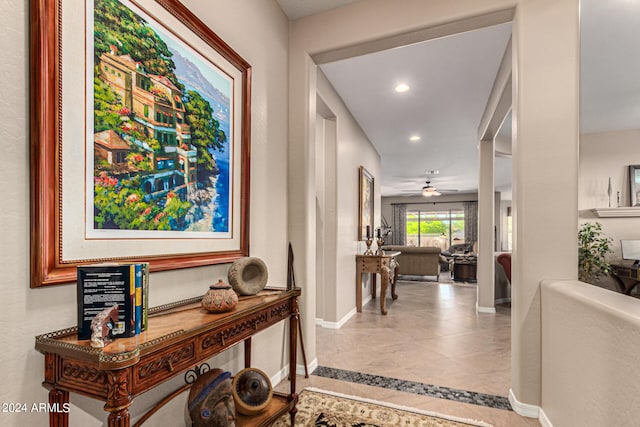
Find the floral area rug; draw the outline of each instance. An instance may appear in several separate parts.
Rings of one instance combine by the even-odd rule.
[[[310,388],[306,388],[300,393],[295,420],[295,427],[389,427],[393,426],[414,427],[464,427],[469,426],[492,427],[486,423],[433,413],[352,396]],[[274,423],[273,427],[290,427],[290,419],[289,414],[285,414]]]

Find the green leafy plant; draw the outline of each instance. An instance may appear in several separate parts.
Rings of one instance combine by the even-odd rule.
[[[596,222],[594,223],[584,223],[580,228],[578,233],[579,247],[579,280],[589,283],[596,281],[601,275],[610,271],[610,265],[606,260],[606,256],[612,252],[611,247],[612,239],[603,236],[602,227],[600,223]]]

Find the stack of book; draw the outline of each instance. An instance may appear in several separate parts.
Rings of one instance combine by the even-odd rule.
[[[116,305],[118,306],[118,319],[110,330],[112,338],[127,337],[132,337],[147,329],[149,276],[149,263],[106,263],[80,266],[77,269],[78,338],[79,340],[91,339],[92,332],[91,323],[95,317],[105,309],[109,309]]]

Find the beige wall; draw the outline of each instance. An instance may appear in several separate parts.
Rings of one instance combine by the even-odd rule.
[[[512,257],[512,384],[510,400],[520,413],[536,414],[541,401],[540,329],[540,309],[539,282],[546,278],[573,279],[577,277],[577,181],[579,110],[579,0],[523,0],[518,2],[514,24],[514,90],[513,177],[514,251]],[[549,241],[555,241],[553,250],[549,250]]]
[[[612,186],[611,207],[617,207],[616,194],[619,190],[621,197],[621,206],[630,206],[628,166],[640,164],[640,151],[637,144],[640,139],[640,129],[586,134],[581,135],[580,142],[579,177],[579,197],[578,202],[580,223],[587,222],[601,222],[604,235],[613,239],[612,248],[615,252],[609,256],[611,260],[616,261],[621,258],[620,249],[620,239],[640,239],[640,217],[630,218],[599,218],[592,212],[592,208],[606,208],[610,205],[607,193],[609,176],[611,180]]]
[[[325,191],[325,196],[334,199],[337,210],[326,212],[328,219],[336,220],[334,229],[326,230],[336,241],[335,250],[326,252],[326,262],[335,266],[334,275],[326,276],[324,282],[316,283],[317,291],[321,291],[324,299],[324,311],[321,316],[315,315],[325,326],[333,327],[346,321],[355,308],[354,282],[355,278],[355,254],[364,252],[365,245],[357,239],[358,223],[358,187],[359,167],[363,166],[374,176],[374,226],[380,225],[380,157],[375,149],[320,69],[318,69],[317,84],[317,94],[333,114],[336,125],[336,149],[329,152],[322,164],[334,172],[334,177],[329,177]],[[366,286],[363,292],[363,296],[370,295],[370,283],[366,281]]]
[[[75,285],[66,285],[29,290],[29,158],[28,135],[28,2],[12,0],[3,4],[4,12],[0,18],[3,75],[5,83],[0,102],[3,111],[0,128],[0,142],[6,161],[0,171],[0,182],[2,186],[0,258],[3,272],[0,276],[3,306],[0,318],[3,329],[0,339],[0,374],[2,378],[0,397],[1,402],[47,402],[47,392],[42,386],[44,357],[34,349],[34,337],[39,334],[71,326],[76,323]],[[250,245],[251,254],[263,258],[269,267],[270,285],[284,285],[286,278],[287,248],[287,91],[288,71],[287,67],[288,21],[275,2],[246,0],[218,0],[214,9],[206,2],[186,0],[185,4],[253,66],[252,108],[251,219]],[[184,298],[204,294],[209,284],[226,275],[227,265],[151,274],[151,305],[157,305]],[[286,364],[283,326],[277,326],[259,335],[254,341],[254,364],[272,376],[277,375]],[[102,426],[107,417],[99,402],[72,395],[71,426]],[[7,426],[47,425],[47,414],[0,414],[0,425]],[[163,395],[181,385],[183,380],[179,379],[163,386],[161,390],[141,396],[131,409],[134,418]],[[210,364],[234,371],[241,368],[242,350],[238,347],[213,360]],[[183,425],[184,398],[161,413],[162,425]]]
[[[577,281],[547,281],[541,285],[542,311],[542,407],[544,412],[541,417],[542,424],[556,427],[591,426],[595,427],[635,425],[640,417],[640,407],[637,403],[637,397],[640,393],[640,383],[637,378],[637,356],[640,349],[640,318],[639,313],[640,301]]]

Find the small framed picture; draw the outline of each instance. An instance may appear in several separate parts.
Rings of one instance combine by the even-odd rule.
[[[630,193],[630,206],[640,206],[640,165],[629,165]]]
[[[374,200],[374,177],[362,166],[360,166],[359,171],[359,216],[358,221],[359,225],[358,236],[358,240],[365,240],[365,239],[373,236]]]

